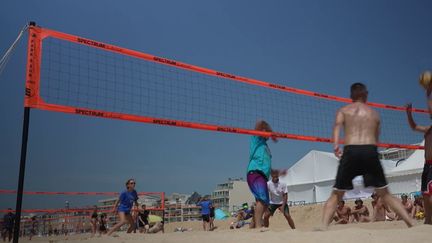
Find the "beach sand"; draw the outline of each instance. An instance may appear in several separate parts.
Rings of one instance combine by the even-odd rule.
[[[327,231],[312,231],[315,227],[320,225],[322,205],[309,205],[305,206],[297,206],[290,209],[291,214],[296,224],[296,230],[291,230],[282,214],[278,212],[270,219],[270,227],[268,231],[264,232],[254,229],[252,230],[245,227],[241,229],[229,230],[231,219],[224,221],[215,221],[217,228],[211,232],[206,232],[202,231],[202,222],[194,222],[172,223],[166,225],[165,230],[165,234],[160,233],[156,234],[127,234],[123,232],[118,233],[119,237],[112,237],[104,236],[91,238],[89,234],[79,235],[73,235],[66,237],[34,237],[31,242],[49,242],[53,243],[68,242],[78,242],[82,243],[89,242],[97,243],[110,242],[128,242],[133,243],[137,242],[164,243],[225,243],[234,242],[238,243],[257,242],[270,242],[274,243],[297,242],[308,243],[317,242],[321,243],[348,242],[376,243],[423,242],[430,242],[432,235],[432,226],[427,225],[423,225],[421,221],[417,221],[417,226],[408,229],[402,221],[390,222],[356,223],[345,225],[331,225]],[[173,232],[176,227],[181,227],[191,229],[191,231],[183,232]],[[371,209],[370,203],[364,204]],[[23,242],[28,242],[27,238],[20,241]],[[346,204],[352,207],[352,202]]]

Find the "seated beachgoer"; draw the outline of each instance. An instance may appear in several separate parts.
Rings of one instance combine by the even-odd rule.
[[[160,232],[164,233],[164,223],[162,222],[159,222],[155,223],[152,227],[151,226],[147,232],[148,233],[156,233]]]
[[[372,203],[373,212],[372,221],[385,221],[386,219],[386,209],[382,201],[376,193],[373,193],[371,196],[373,200],[372,199],[371,205]]]
[[[351,210],[349,207],[345,206],[345,204],[344,200],[340,200],[342,201],[339,201],[338,206],[336,210],[335,214],[333,218],[336,224],[345,224],[349,223],[350,213],[351,215]]]
[[[412,213],[412,217],[418,220],[420,220],[424,219],[424,206],[423,197],[420,195],[415,195],[414,198],[413,208]]]
[[[142,233],[146,233],[149,228],[149,210],[146,210],[146,206],[144,203],[141,207],[141,209],[138,213],[138,217],[137,215],[138,220],[138,224],[139,232]]]
[[[352,217],[350,218],[350,222],[353,222],[354,220],[357,222],[370,222],[369,213],[369,212],[368,208],[364,205],[363,206],[363,202],[361,199],[357,199],[355,202],[355,206],[352,208],[351,213]]]
[[[401,201],[403,206],[409,215],[412,215],[413,205],[412,201],[410,200],[406,194],[402,194],[401,197]],[[397,220],[401,220],[403,219],[399,216],[397,216]]]
[[[253,228],[254,222],[254,206],[251,206],[250,210],[249,208],[248,210],[247,206],[244,208],[239,210],[237,213],[236,219],[231,224],[230,229],[239,228],[240,228],[247,224],[245,221],[251,219],[252,219],[249,226]]]
[[[106,224],[107,226],[107,218],[105,213],[102,213],[100,216],[98,223],[99,223],[99,236],[103,235],[101,234],[106,234],[108,230],[107,229]]]
[[[395,213],[391,212],[389,208],[385,205],[380,197],[374,192],[371,197],[373,199],[371,203],[372,204],[373,212],[372,221],[390,221],[395,220],[396,216]]]

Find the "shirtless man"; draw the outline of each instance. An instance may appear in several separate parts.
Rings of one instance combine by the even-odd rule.
[[[380,197],[375,193],[373,193],[371,197],[373,199],[371,203],[373,208],[373,214],[372,221],[391,221],[395,220],[397,216],[392,212],[390,210],[382,201]]]
[[[376,193],[373,193],[371,197],[373,199],[371,203],[372,205],[373,210],[373,214],[372,221],[386,221],[386,210],[387,212],[385,205],[383,204],[381,199],[380,199]]]
[[[425,162],[422,175],[421,191],[422,191],[424,201],[425,219],[424,224],[432,224],[432,130],[432,126],[421,126],[416,124],[412,116],[412,105],[408,103],[406,113],[407,111],[408,122],[410,126],[413,130],[418,131],[424,133],[424,138],[425,158]],[[428,105],[431,112],[432,110],[431,104],[432,98],[432,82],[428,89],[426,94],[428,98]]]
[[[351,210],[349,207],[345,206],[345,204],[344,200],[340,200],[342,201],[339,201],[338,206],[336,209],[335,216],[334,214],[333,220],[334,220],[336,224],[347,224],[349,221]]]
[[[329,198],[324,206],[322,221],[323,228],[326,229],[330,223],[335,212],[337,203],[342,199],[345,191],[353,189],[352,179],[356,176],[363,175],[365,187],[373,186],[378,195],[382,198],[383,202],[391,208],[403,218],[408,227],[414,226],[412,220],[398,200],[389,193],[387,183],[378,155],[377,146],[380,130],[380,118],[378,113],[367,105],[368,92],[365,85],[361,83],[354,83],[351,87],[351,98],[354,102],[341,108],[337,112],[333,132],[334,152],[337,157],[341,158],[336,177],[334,188]],[[339,145],[340,128],[344,128],[344,141],[345,145],[343,155]]]
[[[364,205],[362,200],[361,199],[357,199],[355,202],[355,206],[352,208],[351,213],[353,217],[350,218],[351,221],[349,222],[353,222],[355,220],[358,222],[370,222],[369,213],[369,212],[368,208]]]
[[[413,204],[412,204],[411,200],[409,200],[407,195],[406,194],[402,194],[401,196],[401,200],[402,204],[409,215],[412,215],[413,208]],[[398,217],[398,221],[399,220],[402,218]]]

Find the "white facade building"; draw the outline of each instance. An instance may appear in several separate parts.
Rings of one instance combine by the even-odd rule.
[[[250,205],[255,201],[250,191],[246,181],[239,179],[232,179],[230,178],[227,182],[223,183],[217,185],[216,189],[212,193],[211,198],[213,203],[216,207],[221,209],[227,212],[235,211],[240,208],[243,203],[247,203]]]

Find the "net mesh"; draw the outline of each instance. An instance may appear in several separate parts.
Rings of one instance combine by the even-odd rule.
[[[258,119],[264,119],[271,124],[274,132],[329,138],[331,135],[335,112],[345,103],[252,85],[221,77],[213,76],[145,60],[55,38],[50,37],[43,40],[41,71],[40,96],[47,103],[151,117],[178,120],[190,122],[251,129]],[[403,111],[377,108],[382,118],[381,142],[399,144],[418,144],[422,139],[420,135],[412,132],[408,125]],[[429,124],[429,119],[426,114],[414,114],[419,124]]]

